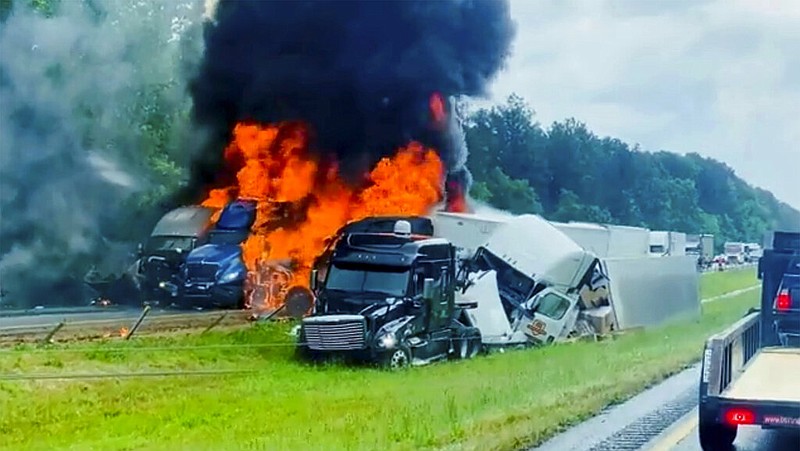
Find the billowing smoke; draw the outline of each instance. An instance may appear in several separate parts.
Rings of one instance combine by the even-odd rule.
[[[153,135],[146,127],[149,115],[165,111],[159,106],[187,103],[185,88],[172,81],[176,76],[180,51],[174,19],[195,12],[199,24],[202,4],[163,2],[94,2],[73,0],[58,2],[56,11],[35,12],[27,2],[16,1],[0,23],[0,216],[0,288],[5,296],[0,301],[20,307],[45,304],[79,304],[88,301],[82,278],[93,265],[102,273],[121,272],[139,236],[131,231],[136,222],[135,204],[156,182],[150,161]]]
[[[227,184],[231,174],[220,174],[223,151],[235,122],[253,120],[266,123],[299,120],[311,125],[313,149],[321,154],[335,154],[345,177],[361,175],[380,159],[413,139],[438,149],[450,172],[448,185],[458,185],[462,191],[470,179],[465,167],[466,148],[452,101],[460,96],[483,96],[488,83],[504,64],[515,30],[505,0],[373,1],[223,1],[208,3],[214,19],[206,24],[204,58],[191,88],[196,122],[209,128],[212,136],[193,168],[190,196],[199,199],[210,184]],[[436,92],[445,98],[449,127],[431,127],[430,98]]]

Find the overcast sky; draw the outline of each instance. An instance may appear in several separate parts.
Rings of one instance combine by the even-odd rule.
[[[800,209],[800,16],[800,0],[511,0],[512,14],[519,27],[509,65],[492,86],[492,100],[501,101],[514,91],[526,99],[543,125],[573,116],[601,136],[614,136],[648,150],[667,150],[681,153],[696,152],[725,162],[749,183],[770,190],[780,199]]]

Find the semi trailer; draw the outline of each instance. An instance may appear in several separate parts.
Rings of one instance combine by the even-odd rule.
[[[729,450],[736,439],[738,427],[755,426],[767,429],[800,429],[800,341],[800,233],[774,232],[771,247],[765,250],[758,266],[758,277],[762,281],[760,309],[754,309],[730,328],[710,338],[705,342],[699,391],[698,427],[700,444],[704,450]]]

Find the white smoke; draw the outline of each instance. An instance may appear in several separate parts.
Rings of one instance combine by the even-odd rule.
[[[101,2],[101,11],[87,1],[61,1],[53,18],[31,11],[26,2],[14,2],[14,9],[0,26],[0,238],[0,287],[11,301],[19,306],[52,302],[82,302],[79,282],[88,267],[121,260],[120,251],[128,248],[108,239],[131,225],[128,204],[154,185],[153,157],[144,150],[154,148],[154,121],[173,120],[168,115],[190,110],[181,72],[187,57],[186,35],[200,41],[196,26],[203,11],[202,0],[175,2],[148,1],[126,2]],[[165,143],[176,136],[163,136]]]

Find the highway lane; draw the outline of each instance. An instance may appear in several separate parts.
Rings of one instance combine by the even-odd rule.
[[[763,430],[759,427],[748,426],[739,428],[732,451],[800,451],[800,432],[796,431],[776,430]],[[647,451],[702,451],[699,442],[697,426],[697,409],[694,410],[673,425],[643,449]]]
[[[0,316],[0,330],[20,326],[36,326],[54,324],[64,321],[71,322],[91,320],[98,320],[136,318],[141,312],[140,310],[130,309],[124,310],[84,311],[70,312],[72,311],[66,311],[55,313],[33,313],[21,315]],[[150,312],[154,315],[158,312]]]
[[[699,442],[697,428],[697,384],[699,379],[700,365],[696,364],[619,405],[608,408],[593,418],[571,428],[530,451],[603,451],[626,450],[667,451],[702,451]],[[762,430],[756,427],[741,427],[735,443],[734,451],[800,451],[800,434],[771,430]]]

